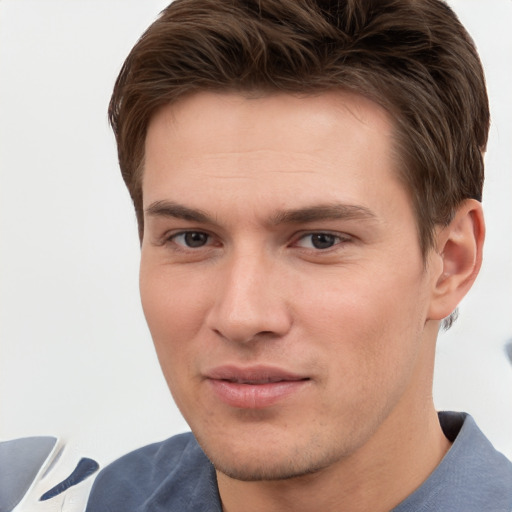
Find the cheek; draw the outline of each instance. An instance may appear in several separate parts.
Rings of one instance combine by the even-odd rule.
[[[187,276],[171,275],[165,267],[146,267],[142,261],[140,275],[140,288],[141,300],[145,316],[163,372],[168,380],[177,371],[185,370],[188,366],[186,361],[187,355],[193,348],[191,341],[196,338],[197,332],[201,329],[205,308],[204,300],[198,290],[199,282],[195,285]]]
[[[390,273],[353,271],[342,277],[327,279],[324,284],[318,282],[314,293],[303,290],[299,296],[306,296],[310,299],[304,302],[298,314],[302,327],[316,338],[327,354],[333,354],[332,360],[337,359],[345,374],[364,385],[363,374],[374,380],[380,380],[399,371],[400,365],[413,357],[418,347],[415,341],[419,339],[425,319],[425,301],[421,298],[424,286],[422,276],[417,272]]]
[[[142,305],[150,330],[157,332],[174,332],[178,333],[188,325],[198,325],[194,321],[204,308],[207,293],[207,283],[201,273],[186,271],[179,272],[170,265],[154,263],[143,257],[141,261],[139,283]]]
[[[195,393],[196,380],[195,375],[194,358],[198,351],[202,352],[202,347],[195,347],[199,338],[197,334],[201,327],[204,308],[201,303],[201,297],[196,288],[190,280],[179,276],[171,276],[165,267],[158,268],[147,268],[141,263],[140,282],[140,291],[142,304],[147,323],[151,333],[156,352],[165,380],[177,406],[187,418],[187,409],[195,403],[187,398]]]

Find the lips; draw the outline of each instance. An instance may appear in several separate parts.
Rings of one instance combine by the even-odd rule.
[[[213,369],[206,373],[206,379],[216,397],[229,406],[246,409],[258,409],[272,406],[286,400],[303,389],[310,380],[307,376],[296,374],[279,368],[263,366],[244,368],[232,366],[221,366]]]
[[[279,382],[286,381],[301,380],[303,379],[288,379],[279,377],[257,378],[243,378],[231,377],[233,378],[221,379],[230,382],[244,384],[263,384]]]

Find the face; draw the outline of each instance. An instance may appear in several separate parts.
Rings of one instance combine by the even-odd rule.
[[[162,108],[152,120],[147,136],[143,191],[145,218],[140,280],[143,307],[166,380],[176,402],[204,450],[220,472],[242,480],[287,478],[333,466],[363,450],[387,429],[388,437],[397,434],[389,425],[405,424],[412,409],[417,409],[430,394],[432,340],[427,335],[429,301],[432,277],[422,258],[410,198],[398,179],[393,157],[392,124],[385,112],[369,100],[347,93],[335,92],[306,97],[280,94],[250,99],[236,94],[199,93]]]

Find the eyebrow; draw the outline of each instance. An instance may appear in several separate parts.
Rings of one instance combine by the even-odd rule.
[[[270,217],[270,225],[276,226],[282,224],[302,224],[326,220],[376,220],[377,216],[369,209],[363,206],[338,203],[328,203],[288,210],[278,211]],[[216,224],[218,223],[206,212],[202,210],[188,207],[172,201],[161,200],[153,203],[145,210],[146,215],[158,217],[169,217],[194,222]]]
[[[331,203],[327,204],[314,205],[309,207],[287,210],[278,212],[272,217],[271,222],[274,225],[290,223],[308,223],[326,220],[375,220],[377,217],[371,210],[363,206],[338,203]]]
[[[213,221],[211,217],[204,211],[197,209],[193,209],[171,201],[160,200],[153,203],[145,210],[145,213],[150,216],[163,217],[170,217],[193,222],[204,223],[212,223]]]

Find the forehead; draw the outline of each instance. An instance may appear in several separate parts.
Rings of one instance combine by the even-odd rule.
[[[315,143],[325,149],[336,136],[335,130],[343,124],[359,125],[359,130],[364,129],[367,136],[392,133],[393,125],[391,118],[385,110],[374,102],[360,95],[346,91],[340,90],[313,95],[277,93],[260,95],[237,93],[229,93],[201,92],[188,95],[172,104],[161,107],[153,116],[149,124],[146,145],[147,150],[155,131],[165,131],[176,136],[180,143],[201,141],[202,146],[206,151],[210,145],[213,151],[219,151],[219,143],[225,149],[239,150],[250,149],[258,145],[272,147],[290,144],[296,146],[299,140],[306,137],[309,143],[306,149],[312,149]],[[346,133],[336,140],[336,144],[350,143]],[[308,130],[309,125],[316,130]],[[279,132],[279,139],[274,138]]]
[[[295,207],[297,202],[343,202],[365,206],[379,195],[394,193],[398,184],[393,147],[393,123],[386,111],[375,103],[359,95],[346,92],[334,91],[312,96],[283,94],[249,97],[240,94],[203,92],[189,96],[162,108],[152,118],[147,132],[145,167],[143,178],[143,196],[144,206],[160,200],[187,198],[196,207],[202,207],[203,202],[229,199],[233,208],[235,195],[239,205],[251,204],[259,208],[279,204],[285,208]]]

